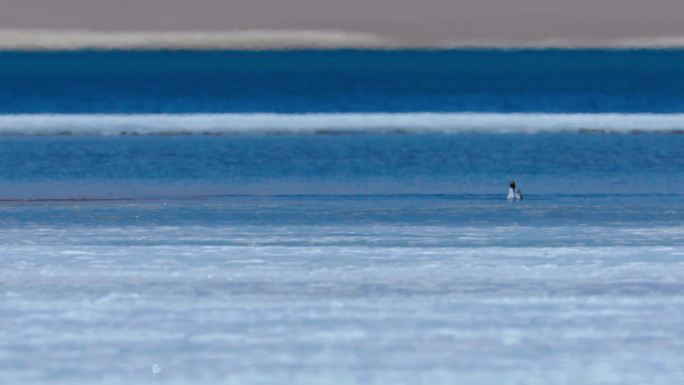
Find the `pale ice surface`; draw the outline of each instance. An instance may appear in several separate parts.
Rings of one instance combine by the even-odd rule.
[[[555,197],[511,203],[497,198],[409,197],[231,197],[208,199],[113,202],[4,202],[0,207],[0,326],[0,382],[4,384],[581,384],[675,384],[684,381],[684,205],[682,197]]]
[[[619,133],[681,133],[684,125],[684,114],[680,113],[486,113],[460,112],[442,113],[426,112],[387,113],[214,113],[158,114],[0,114],[0,135],[98,135],[111,136],[136,134],[141,135],[180,134],[253,134],[266,133],[291,134],[338,133],[451,133],[549,133],[588,131]]]

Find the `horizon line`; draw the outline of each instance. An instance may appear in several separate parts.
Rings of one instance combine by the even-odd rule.
[[[417,49],[435,50],[466,49],[610,49],[620,50],[641,49],[684,49],[684,36],[661,36],[587,40],[559,38],[529,40],[517,39],[454,39],[437,41],[431,44],[417,45],[403,43],[395,38],[361,31],[294,29],[275,30],[267,29],[232,30],[215,30],[150,31],[132,30],[110,31],[66,29],[0,29],[0,51],[64,51],[87,50],[295,50],[318,49],[326,50],[343,49],[363,49],[386,50]]]

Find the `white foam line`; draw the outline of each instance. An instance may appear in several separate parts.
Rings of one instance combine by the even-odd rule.
[[[614,49],[648,49],[652,48],[667,49],[684,47],[684,35],[637,36],[624,38],[604,39],[597,38],[587,39],[558,38],[538,39],[451,39],[432,41],[426,41],[421,44],[408,43],[394,37],[361,31],[317,29],[267,29],[156,31],[124,30],[115,31],[68,29],[34,29],[0,28],[0,50],[34,50],[127,49],[135,50],[154,49],[305,49],[309,48],[322,49],[354,48],[371,49],[421,48],[436,49],[489,48],[516,49],[540,49],[551,48],[570,49],[591,48]]]
[[[243,49],[332,48],[364,48],[391,47],[396,45],[392,40],[376,34],[362,32],[333,30],[266,30],[190,31],[100,31],[38,29],[39,30],[0,29],[0,50],[67,50],[90,49]]]
[[[301,114],[241,113],[220,113],[216,114],[36,114],[0,115],[0,134],[47,135],[69,134],[80,135],[111,135],[134,134],[148,135],[165,134],[208,134],[291,133],[302,134],[364,132],[386,133],[399,132],[436,133],[484,132],[491,133],[517,133],[599,131],[622,133],[647,132],[684,132],[684,114],[624,114],[610,113],[588,114],[520,113],[323,113]]]

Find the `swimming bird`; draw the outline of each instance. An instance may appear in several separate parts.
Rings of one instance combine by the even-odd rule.
[[[507,197],[508,200],[522,200],[523,196],[522,192],[518,189],[516,189],[516,185],[515,181],[511,180],[509,184],[509,189]]]

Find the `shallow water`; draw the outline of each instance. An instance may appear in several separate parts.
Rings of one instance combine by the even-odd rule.
[[[684,199],[680,197],[553,197],[512,203],[486,196],[313,196],[309,197],[234,197],[149,201],[4,203],[0,209],[0,242],[3,251],[0,365],[4,380],[14,383],[235,383],[423,383],[572,384],[674,383],[684,379],[680,358],[684,351],[684,285]]]

